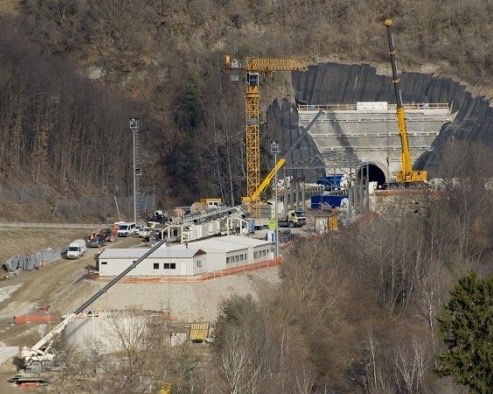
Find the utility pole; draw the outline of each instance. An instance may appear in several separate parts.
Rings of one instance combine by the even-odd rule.
[[[133,135],[133,213],[134,223],[137,223],[137,206],[138,206],[137,202],[138,198],[137,175],[141,175],[140,172],[140,166],[137,165],[138,161],[137,154],[137,138],[139,127],[139,118],[129,118],[129,125]]]
[[[277,210],[278,202],[278,192],[277,188],[278,184],[277,171],[275,171],[274,182],[275,199],[274,203],[274,207],[275,237],[275,259],[279,258],[279,242],[278,238],[279,234],[278,229],[278,208]],[[277,163],[277,155],[279,152],[279,145],[276,141],[272,141],[270,145],[271,152],[274,156],[274,165],[278,164]]]

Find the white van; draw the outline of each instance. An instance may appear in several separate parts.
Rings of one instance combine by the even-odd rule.
[[[123,223],[119,224],[118,232],[118,236],[121,237],[127,237],[134,234],[135,233],[136,225],[135,223]]]
[[[87,248],[86,247],[86,242],[82,239],[77,239],[79,240],[75,240],[70,243],[67,252],[67,258],[70,259],[77,259],[81,257],[85,254]]]

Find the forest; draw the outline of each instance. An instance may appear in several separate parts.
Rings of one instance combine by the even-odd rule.
[[[453,77],[467,84],[473,93],[487,96],[491,85],[491,54],[485,50],[491,37],[489,19],[492,12],[489,2],[477,0],[450,2],[367,0],[286,1],[208,0],[179,2],[148,0],[144,6],[130,0],[24,0],[16,3],[15,12],[5,10],[0,44],[3,54],[0,65],[0,121],[3,144],[0,154],[0,175],[10,182],[41,182],[51,185],[53,194],[130,196],[132,190],[131,141],[128,117],[141,117],[143,191],[158,195],[163,208],[189,203],[208,195],[222,196],[227,203],[237,203],[244,192],[244,131],[243,88],[241,83],[233,83],[222,65],[223,54],[229,54],[242,60],[245,56],[302,57],[314,65],[319,62],[370,63],[389,75],[385,31],[381,22],[386,15],[394,17],[400,69]],[[280,73],[263,81],[261,106],[264,110],[273,99],[285,97],[289,90],[289,75]],[[269,137],[269,125],[264,122],[262,136]]]
[[[47,183],[54,195],[130,195],[132,186],[130,115],[142,119],[143,189],[158,195],[163,208],[188,203],[202,196],[219,195],[229,202],[237,201],[244,191],[244,134],[242,86],[232,82],[222,66],[222,56],[301,56],[313,63],[332,61],[346,63],[369,63],[389,75],[383,17],[394,17],[401,70],[451,77],[464,83],[473,94],[489,97],[493,87],[493,56],[491,52],[493,3],[481,0],[434,1],[422,0],[204,0],[135,2],[130,0],[26,0],[18,2],[14,12],[3,12],[0,27],[0,134],[0,176],[3,183]],[[307,241],[301,240],[284,250],[279,285],[259,289],[259,298],[236,297],[226,300],[216,323],[216,341],[208,350],[172,349],[161,347],[159,334],[146,339],[144,352],[128,346],[118,363],[101,364],[111,370],[111,379],[96,382],[92,376],[97,355],[88,363],[82,360],[65,371],[61,383],[46,390],[81,392],[155,392],[161,382],[171,382],[176,393],[458,393],[491,391],[472,379],[447,378],[446,347],[442,334],[447,325],[446,306],[459,279],[472,270],[481,276],[491,273],[491,241],[493,233],[492,196],[484,181],[492,172],[493,157],[489,148],[468,142],[449,147],[442,164],[447,186],[444,192],[419,199],[419,209],[409,209],[413,202],[403,200],[388,207],[388,211],[341,231]],[[274,75],[263,83],[263,109],[290,89],[286,76]],[[478,365],[491,370],[491,357]],[[491,322],[490,313],[485,312],[484,321]],[[483,326],[485,339],[492,336]]]

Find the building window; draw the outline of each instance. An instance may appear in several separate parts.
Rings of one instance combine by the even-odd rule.
[[[159,263],[153,263],[153,268],[154,270],[158,270],[159,268]]]
[[[170,269],[176,269],[176,263],[170,263]]]
[[[163,266],[164,269],[176,269],[176,263],[164,263]]]
[[[202,267],[202,263],[199,259],[196,263],[197,267],[200,268]]]
[[[101,262],[101,265],[107,265],[107,262]]]
[[[230,264],[231,260],[230,262],[230,257],[227,257],[226,260],[226,264]]]
[[[239,262],[239,255],[236,255],[235,257],[235,261],[238,262]]]
[[[164,263],[163,266],[164,269],[169,269],[170,268],[170,264],[168,263]]]

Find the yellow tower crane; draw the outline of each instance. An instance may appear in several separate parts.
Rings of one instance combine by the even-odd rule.
[[[306,71],[308,68],[306,62],[297,58],[246,58],[245,62],[241,63],[227,55],[224,56],[224,64],[227,69],[231,71],[241,71],[245,72],[245,108],[246,138],[245,142],[246,148],[246,198],[249,199],[250,203],[256,205],[254,212],[255,216],[258,217],[258,205],[255,200],[251,198],[260,186],[260,95],[259,91],[260,73],[268,74],[274,71]]]

